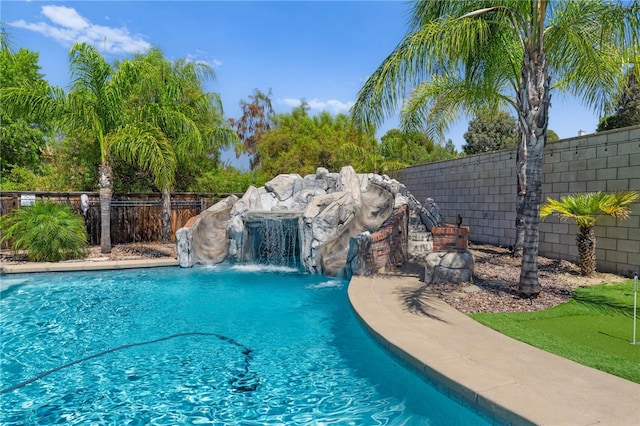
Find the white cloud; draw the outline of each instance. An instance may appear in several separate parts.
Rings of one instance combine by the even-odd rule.
[[[196,52],[192,54],[188,54],[185,60],[197,63],[201,63],[209,66],[215,69],[219,69],[222,65],[222,61],[215,58],[210,58],[208,54],[201,50],[196,50]]]
[[[288,106],[292,108],[298,107],[301,103],[302,102],[298,99],[289,98],[286,98],[282,99],[278,99],[277,102]]]
[[[344,102],[337,100],[332,100],[322,101],[317,99],[307,100],[306,101],[308,105],[311,110],[320,111],[327,111],[334,114],[344,113],[348,113],[349,109],[353,106],[354,101]],[[298,106],[302,103],[299,99],[286,98],[279,100],[277,102],[284,104],[293,108]]]
[[[62,6],[42,6],[42,14],[55,24],[71,29],[75,29],[79,31],[90,26],[89,22],[77,13],[75,9]]]
[[[66,47],[70,47],[74,42],[85,42],[105,53],[118,54],[130,54],[145,51],[152,46],[140,36],[131,35],[126,28],[120,28],[110,27],[94,24],[83,17],[73,8],[62,6],[50,6],[42,6],[42,14],[51,22],[42,22],[30,23],[23,20],[10,22],[9,25],[37,32],[56,41]]]

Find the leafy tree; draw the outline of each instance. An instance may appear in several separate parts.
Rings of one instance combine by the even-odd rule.
[[[235,128],[239,137],[242,142],[242,147],[236,146],[236,156],[239,157],[242,153],[242,149],[251,156],[250,163],[250,168],[254,169],[260,165],[261,159],[258,151],[258,144],[263,134],[267,132],[272,128],[275,116],[271,101],[271,88],[266,94],[258,89],[254,89],[254,94],[249,96],[249,101],[241,100],[242,116],[236,120],[232,118],[229,121],[230,125]]]
[[[410,165],[422,163],[428,161],[429,153],[433,150],[435,145],[432,139],[419,132],[403,132],[398,129],[391,129],[381,137],[380,150],[381,155],[385,158],[394,159],[406,163]]]
[[[394,50],[366,81],[352,110],[356,121],[367,125],[380,123],[402,103],[401,123],[404,128],[419,128],[425,126],[430,134],[442,135],[451,123],[463,115],[477,115],[484,112],[511,109],[517,113],[519,138],[516,159],[517,189],[516,216],[516,248],[521,247],[524,253],[518,291],[525,296],[537,296],[540,291],[537,266],[543,151],[546,141],[550,102],[551,76],[556,79],[553,88],[579,96],[594,109],[608,109],[624,74],[620,64],[636,61],[639,55],[640,9],[638,2],[578,1],[549,2],[545,0],[521,1],[517,0],[487,1],[457,0],[453,1],[425,1],[412,3],[413,17],[409,31]],[[408,88],[412,92],[405,100]]]
[[[259,178],[255,172],[244,173],[238,169],[228,165],[210,170],[198,177],[193,187],[188,188],[191,191],[220,194],[229,193],[244,193],[250,185],[259,187],[264,185],[265,180]]]
[[[44,152],[43,159],[45,163],[43,170],[43,178],[47,180],[48,190],[55,191],[95,191],[100,161],[100,152],[90,140],[69,134],[62,135],[49,140]]]
[[[540,213],[542,220],[553,213],[564,220],[574,219],[579,229],[577,237],[577,243],[581,264],[581,275],[586,276],[593,276],[596,268],[596,239],[594,228],[598,218],[604,215],[612,216],[619,219],[626,219],[630,212],[630,205],[640,198],[640,194],[634,191],[620,191],[612,193],[604,193],[600,192],[574,195],[562,197],[558,200],[547,198],[547,202],[541,206]]]
[[[640,87],[635,64],[627,73],[627,83],[621,91],[615,113],[602,119],[597,127],[597,131],[603,131],[626,127],[640,124]]]
[[[34,205],[17,209],[7,215],[0,216],[0,228],[3,234],[0,242],[9,242],[11,249],[17,252],[23,250],[31,261],[57,262],[63,260],[85,258],[88,254],[88,235],[82,218],[71,210],[70,206],[47,201],[38,201]]]
[[[261,165],[256,169],[261,179],[268,179],[280,173],[298,173],[302,175],[315,173],[317,167],[324,167],[330,170],[337,170],[346,165],[351,165],[360,172],[379,170],[388,166],[378,152],[375,138],[372,131],[364,132],[354,126],[349,116],[342,114],[333,116],[326,111],[314,116],[308,115],[308,106],[304,102],[298,107],[294,108],[290,114],[280,114],[275,117],[275,126],[269,131],[263,134],[257,147],[257,153],[261,159]]]
[[[434,142],[432,138],[421,132],[416,131],[404,132],[398,129],[391,129],[381,137],[380,152],[383,158],[390,161],[395,161],[404,163],[411,165],[426,163],[448,159],[455,158],[457,153],[452,141],[449,141],[449,146],[443,146]]]
[[[7,191],[42,191],[47,190],[46,185],[41,176],[37,175],[29,168],[18,166],[14,166],[11,170],[2,174],[2,178],[0,184],[0,190]]]
[[[516,148],[518,139],[517,134],[517,124],[515,119],[510,115],[502,110],[494,114],[485,113],[478,116],[470,122],[468,130],[463,136],[467,143],[462,147],[465,154],[475,154],[495,151],[505,149]]]
[[[451,155],[456,156],[457,156],[457,151],[452,139],[449,138],[445,144],[444,147],[445,152]]]
[[[8,113],[7,107],[3,102],[0,106],[0,144],[2,151],[0,158],[0,172],[6,177],[13,167],[24,167],[36,173],[42,165],[41,155],[51,128],[50,124],[41,117],[30,113],[17,115]],[[16,52],[12,52],[8,45],[8,39],[5,34],[2,43],[2,49],[0,49],[0,87],[18,87],[23,86],[30,87],[34,90],[46,90],[47,85],[39,71],[38,60],[39,54],[25,49],[20,49]]]
[[[554,142],[559,140],[560,139],[556,132],[550,129],[547,129],[547,142]]]

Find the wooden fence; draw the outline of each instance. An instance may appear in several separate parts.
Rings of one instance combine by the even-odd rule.
[[[111,211],[111,244],[120,244],[136,242],[149,242],[161,240],[161,217],[162,213],[161,194],[114,194],[112,198]],[[5,215],[13,210],[40,200],[49,200],[70,205],[73,210],[84,217],[90,245],[99,245],[101,227],[99,193],[95,192],[86,192],[89,200],[89,208],[83,216],[80,199],[83,193],[79,192],[62,193],[58,192],[26,192],[18,191],[14,192],[0,191],[0,215]],[[184,225],[189,218],[198,214],[229,194],[173,193],[171,197],[171,221],[172,225],[171,238],[175,242],[175,232]]]

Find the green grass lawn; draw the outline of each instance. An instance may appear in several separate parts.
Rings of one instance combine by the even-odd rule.
[[[470,315],[473,319],[506,335],[547,351],[583,364],[635,382],[640,384],[640,344],[633,345],[633,305],[634,301],[633,280],[629,280],[623,283],[601,285],[576,289],[572,300],[566,303],[543,311],[527,313],[479,313]],[[640,340],[640,322],[636,321],[636,340]]]

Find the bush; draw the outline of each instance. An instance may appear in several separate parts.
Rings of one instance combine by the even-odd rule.
[[[58,261],[85,258],[89,255],[88,238],[83,219],[71,210],[68,205],[63,205],[48,201],[38,201],[35,205],[20,208],[7,215],[0,217],[0,229],[3,233],[0,242],[8,242],[11,249],[15,251],[23,250],[29,259],[33,261]]]
[[[188,190],[195,192],[224,194],[225,193],[244,193],[251,184],[258,187],[263,185],[264,181],[259,178],[254,172],[243,172],[231,166],[226,166],[221,168],[207,172],[197,179],[196,184]]]
[[[38,190],[41,190],[38,181],[38,177],[30,170],[26,168],[16,166],[8,172],[4,172],[0,184],[0,189],[4,191]]]

